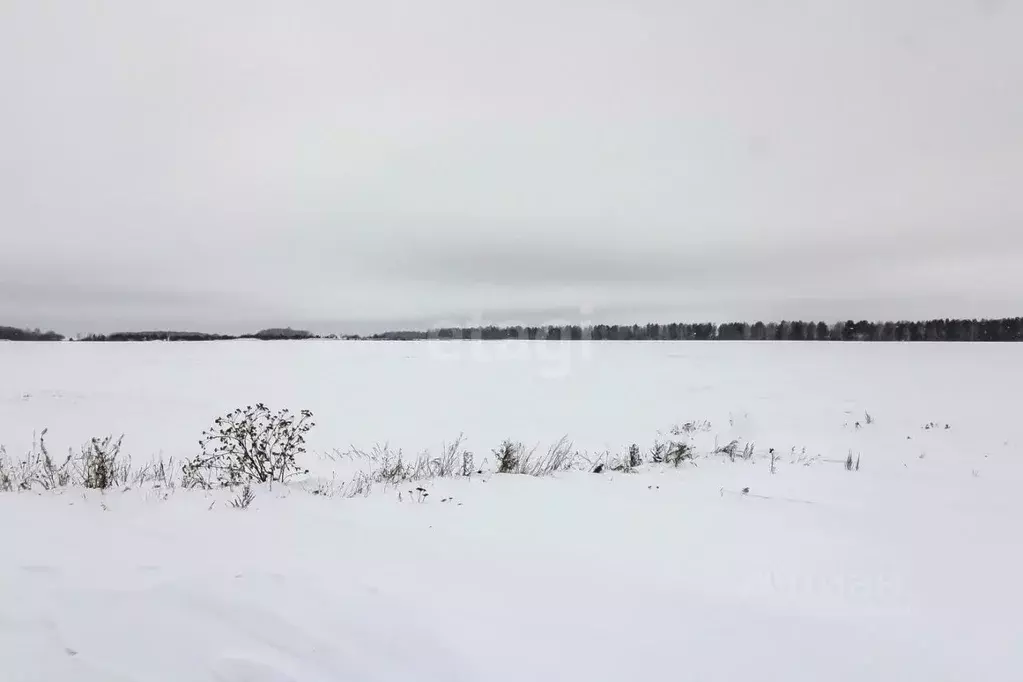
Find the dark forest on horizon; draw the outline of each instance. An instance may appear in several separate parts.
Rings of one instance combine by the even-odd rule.
[[[850,320],[836,323],[793,321],[743,323],[658,323],[623,325],[566,325],[447,327],[425,331],[393,331],[364,336],[352,335],[336,335],[320,336],[308,331],[288,328],[273,328],[246,335],[227,335],[180,331],[142,331],[83,336],[75,342],[207,341],[246,339],[273,340],[335,339],[360,340],[504,340],[683,341],[688,340],[765,341],[956,342],[1023,342],[1023,317],[992,319],[937,319],[925,321],[874,322]],[[55,332],[0,326],[0,341],[63,341],[66,337]]]
[[[873,322],[864,320],[833,323],[794,321],[744,323],[653,323],[642,325],[610,325],[520,326],[510,327],[488,326],[468,328],[442,328],[427,332],[417,331],[388,332],[367,337],[371,339],[392,340],[457,339],[503,340],[508,339],[543,340],[605,340],[622,341],[675,340],[832,341],[925,342],[1000,342],[1023,341],[1023,317],[992,319],[939,319],[924,321]]]

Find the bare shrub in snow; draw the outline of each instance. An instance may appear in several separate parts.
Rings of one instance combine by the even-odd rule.
[[[220,417],[201,439],[202,454],[179,467],[162,456],[134,471],[130,458],[121,454],[121,439],[95,438],[83,445],[80,454],[70,453],[64,462],[54,462],[45,446],[45,430],[26,458],[13,461],[0,447],[0,491],[75,486],[98,488],[151,484],[155,487],[198,486],[206,488],[282,482],[307,471],[300,469],[296,458],[305,452],[305,436],[314,425],[311,413],[303,410],[297,418],[285,409],[273,414],[264,404],[256,404]],[[671,428],[667,437],[660,433],[645,457],[637,444],[630,445],[627,452],[614,455],[606,451],[591,456],[576,450],[566,435],[549,447],[545,453],[535,447],[529,450],[520,442],[505,440],[493,453],[495,460],[477,463],[473,454],[464,448],[461,435],[434,456],[427,450],[411,458],[383,443],[366,452],[353,447],[346,451],[336,450],[328,457],[335,461],[342,459],[363,463],[354,473],[340,478],[336,471],[330,480],[309,479],[303,484],[306,490],[317,495],[351,497],[368,495],[375,485],[402,486],[409,483],[447,477],[468,477],[490,471],[542,477],[575,469],[599,473],[607,471],[632,472],[646,460],[680,468],[686,461],[696,463],[693,435],[711,429],[708,421],[691,421]],[[741,449],[737,438],[722,447],[715,446],[713,453],[749,460],[754,456],[754,443],[747,443]],[[771,472],[775,473],[778,456],[771,450]],[[846,467],[858,468],[858,459]]]
[[[637,444],[632,444],[629,449],[628,460],[629,460],[628,465],[631,470],[642,465],[643,463],[639,448]]]
[[[677,468],[686,461],[692,461],[694,456],[694,451],[692,447],[688,442],[678,441],[671,443],[666,453],[665,461]]]
[[[472,474],[473,455],[462,448],[463,437],[461,435],[449,445],[444,445],[439,456],[434,457],[428,451],[424,451],[414,458],[406,458],[400,449],[393,452],[388,444],[377,444],[369,452],[353,447],[346,452],[335,451],[334,457],[369,464],[369,469],[358,472],[369,481],[384,484],[396,484],[430,479]]]
[[[359,496],[368,496],[372,491],[374,482],[369,476],[364,473],[358,473],[349,481],[340,486],[339,492],[342,497],[351,498]]]
[[[0,445],[0,492],[12,492],[14,489],[14,481],[12,475],[11,468],[12,464],[4,446]]]
[[[93,438],[82,447],[81,456],[79,461],[82,483],[86,488],[105,490],[116,486],[127,485],[131,475],[131,466],[130,459],[119,456],[123,437],[114,440],[112,436],[108,436],[102,439]]]
[[[135,486],[150,484],[157,488],[164,487],[173,488],[176,484],[175,476],[179,470],[175,465],[174,458],[165,459],[161,456],[154,459],[148,464],[135,470],[131,479],[131,484]]]
[[[137,486],[153,482],[158,487],[175,485],[177,472],[172,461],[160,457],[143,467],[135,469],[130,455],[122,452],[123,436],[115,438],[111,436],[92,438],[81,446],[77,452],[69,449],[67,456],[59,460],[52,457],[46,443],[47,430],[44,429],[33,442],[32,449],[21,459],[13,461],[0,446],[0,491],[25,490],[54,490],[67,487],[80,487],[103,490],[118,487]]]
[[[731,442],[724,446],[716,447],[714,453],[728,456],[733,463],[738,452],[739,443],[738,439],[731,440]]]
[[[45,490],[51,490],[68,486],[72,481],[71,461],[72,457],[70,452],[61,464],[57,464],[50,456],[45,443],[46,428],[40,434],[37,445],[34,442],[32,454],[36,456],[40,471],[39,482]]]
[[[301,473],[308,473],[297,464],[298,456],[305,453],[305,436],[314,425],[311,411],[303,410],[297,418],[286,409],[273,413],[263,403],[230,412],[216,419],[213,428],[204,432],[200,444],[203,453],[183,466],[183,482],[188,486],[212,487],[213,485],[230,486],[251,482],[265,483],[284,482]]]
[[[695,454],[695,450],[692,444],[692,438],[697,433],[710,431],[712,427],[710,421],[691,421],[680,425],[673,426],[670,430],[671,439],[666,442],[656,441],[651,451],[651,459],[656,463],[664,462],[678,467],[685,461],[693,461]]]
[[[521,443],[515,443],[510,440],[505,440],[498,449],[493,451],[497,464],[497,473],[513,473],[518,470],[523,453],[524,448]]]
[[[121,454],[122,438],[93,438],[82,446],[79,453],[69,452],[67,457],[58,463],[51,456],[45,442],[45,429],[22,460],[12,461],[5,451],[0,447],[0,491],[27,491],[35,489],[50,490],[72,486],[103,490],[127,484],[131,475],[131,459]]]
[[[249,509],[249,507],[255,499],[255,495],[253,492],[250,484],[246,484],[239,495],[229,502],[229,505],[233,508],[241,510]]]
[[[615,460],[611,466],[612,470],[627,473],[634,473],[637,467],[642,464],[642,457],[640,453],[638,445],[632,444],[629,448],[628,452]]]
[[[852,451],[850,450],[847,457],[845,461],[845,469],[848,471],[853,471],[854,463]]]
[[[48,491],[74,484],[75,470],[72,465],[72,456],[70,452],[65,460],[58,465],[51,457],[44,441],[48,430],[44,430],[33,441],[32,448],[21,461],[11,461],[4,449],[0,446],[0,491],[30,490],[38,487]]]
[[[672,428],[672,435],[684,435],[691,436],[696,433],[701,432],[705,433],[712,430],[712,425],[710,421],[704,420],[687,422],[681,425],[677,425]]]
[[[464,434],[460,434],[451,444],[444,445],[440,456],[430,460],[431,477],[453,477],[464,471],[465,467],[465,459],[462,446]],[[470,453],[470,462],[472,457]]]
[[[364,472],[357,472],[350,480],[346,481],[339,480],[336,475],[332,475],[331,479],[305,483],[305,490],[317,496],[351,498],[369,495],[373,491],[374,481]]]
[[[670,435],[676,438],[685,438],[690,444],[695,434],[700,433],[706,433],[712,431],[712,423],[703,419],[702,421],[690,421],[680,425],[676,424],[670,430]],[[672,449],[676,442],[669,442],[668,449]]]
[[[609,464],[610,452],[604,451],[592,456],[584,452],[578,452],[574,453],[574,458],[578,460],[580,464],[580,468],[588,472],[598,474],[603,473]]]
[[[371,456],[378,464],[374,478],[380,482],[394,484],[400,482],[416,479],[416,473],[426,464],[419,459],[410,464],[406,463],[401,450],[393,454],[386,444],[382,446],[375,446]]]
[[[393,451],[388,443],[374,445],[371,451],[364,451],[354,447],[341,456],[356,461],[365,461],[369,463],[370,469],[359,472],[370,481],[385,484],[397,484],[410,481],[418,480],[426,475],[429,469],[429,457],[427,453],[422,454],[415,459],[407,460],[400,449]]]
[[[548,448],[547,453],[535,458],[536,449],[526,453],[521,450],[522,446],[519,443],[520,454],[517,466],[513,472],[537,477],[548,476],[561,471],[565,471],[574,468],[578,457],[573,448],[573,443],[565,436]]]

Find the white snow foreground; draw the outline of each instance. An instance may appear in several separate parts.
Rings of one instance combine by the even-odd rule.
[[[1013,680],[1023,671],[1023,543],[1020,539],[1023,424],[1017,394],[1023,344],[554,344],[365,343],[235,344],[11,344],[0,347],[0,439],[12,458],[30,450],[32,433],[47,427],[54,456],[95,436],[125,433],[125,449],[139,465],[156,453],[184,461],[215,416],[256,401],[316,414],[309,454],[385,440],[411,454],[464,432],[479,463],[506,437],[546,447],[567,432],[581,451],[623,453],[635,441],[646,452],[657,431],[691,419],[714,422],[693,463],[678,470],[647,464],[636,473],[562,473],[550,478],[493,475],[425,482],[429,497],[376,487],[368,498],[314,496],[297,486],[258,489],[250,509],[231,509],[227,491],[0,492],[0,682],[647,681],[920,682]],[[753,463],[709,456],[715,441],[758,444]],[[862,456],[861,471],[845,471],[847,452]],[[772,447],[782,456],[774,476],[764,454]]]
[[[230,508],[227,493],[140,491],[0,495],[4,550],[0,566],[0,678],[8,682],[230,681],[481,680],[986,680],[1009,679],[1021,666],[1018,507],[1004,478],[942,477],[926,465],[847,473],[841,465],[783,463],[774,477],[765,463],[707,460],[680,470],[653,468],[633,474],[564,474],[554,478],[498,476],[432,482],[425,502],[388,492],[346,501],[283,488],[261,489],[249,510]]]

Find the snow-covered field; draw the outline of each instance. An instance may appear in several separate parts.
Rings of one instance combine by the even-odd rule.
[[[649,445],[673,424],[708,419],[713,428],[695,440],[702,458],[677,470],[649,464],[634,474],[569,472],[550,478],[487,475],[428,483],[426,502],[389,489],[356,499],[316,496],[295,488],[260,489],[248,511],[228,507],[229,494],[187,490],[0,494],[0,677],[4,682],[474,680],[970,680],[1015,680],[1023,669],[1023,506],[1015,490],[1023,478],[1023,423],[1019,398],[1023,345],[772,343],[323,343],[0,344],[0,439],[11,456],[26,450],[43,427],[51,451],[60,452],[92,436],[125,433],[124,448],[136,459],[192,456],[200,434],[220,414],[252,402],[315,412],[307,465],[327,474],[331,449],[385,442],[409,452],[437,449],[461,434],[480,460],[506,437],[546,447],[565,434],[589,454]],[[708,452],[734,439],[756,443],[757,458],[733,463]],[[850,451],[861,459],[861,471],[847,472],[842,464]],[[770,447],[782,455],[774,475],[764,455]]]

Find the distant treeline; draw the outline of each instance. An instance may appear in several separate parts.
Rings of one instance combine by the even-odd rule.
[[[1023,341],[1023,317],[979,320],[947,319],[924,321],[875,322],[850,320],[831,324],[823,322],[783,321],[779,323],[683,323],[632,325],[553,326],[445,328],[425,332],[415,331],[400,331],[377,334],[367,338],[381,340],[464,339],[499,340],[514,339],[537,340],[604,340],[627,341],[662,340],[768,340],[791,341],[930,341],[1000,342]]]
[[[1023,341],[1023,318],[979,319],[942,319],[923,321],[876,322],[850,320],[836,323],[795,321],[743,323],[653,323],[642,325],[491,326],[435,329],[430,331],[392,331],[366,336],[319,336],[308,331],[288,328],[273,328],[239,336],[173,331],[139,331],[85,336],[78,340],[87,342],[166,341],[210,341],[243,339],[280,340],[320,339],[381,340],[471,339],[476,340],[602,340],[625,341],[667,340],[735,340],[929,342],[1006,342]],[[29,330],[0,326],[0,340],[27,341],[60,341],[66,337],[51,331]]]
[[[89,335],[78,340],[89,342],[133,342],[156,341],[215,341],[245,339],[274,340],[295,340],[317,338],[312,332],[287,328],[273,328],[259,331],[255,333],[238,336],[200,333],[196,332],[162,331],[122,332],[103,335]]]
[[[30,330],[6,326],[0,326],[0,340],[13,341],[62,341],[66,337],[51,331],[44,332],[38,329]]]

